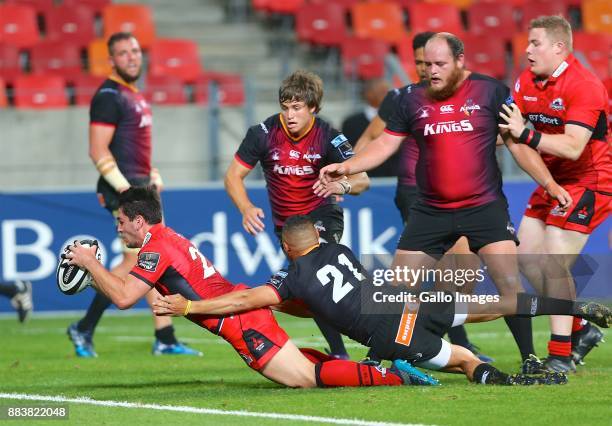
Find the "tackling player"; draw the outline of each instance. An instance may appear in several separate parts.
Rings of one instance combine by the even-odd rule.
[[[422,303],[415,306],[405,303],[402,314],[391,314],[388,305],[380,307],[384,313],[370,312],[364,302],[368,298],[366,290],[371,283],[367,272],[348,248],[337,243],[319,244],[318,234],[311,220],[305,216],[294,216],[286,221],[282,234],[284,248],[291,262],[289,268],[279,271],[264,286],[234,292],[209,300],[188,301],[180,294],[164,297],[153,304],[157,315],[182,315],[186,312],[191,313],[221,315],[244,312],[290,300],[301,300],[313,314],[321,316],[344,334],[370,348],[375,355],[382,359],[405,359],[422,367],[450,372],[463,372],[472,382],[489,384],[524,384],[564,382],[565,376],[556,374],[533,377],[522,375],[509,376],[477,358],[466,348],[450,344],[441,338],[451,326],[471,322],[488,321],[500,317],[502,311],[527,315],[538,315],[553,311],[578,311],[598,318],[607,327],[612,320],[612,312],[603,306],[594,304],[576,304],[571,302],[522,294],[502,301],[493,308],[469,304],[467,311],[455,310],[455,304]]]
[[[607,132],[608,95],[601,81],[582,65],[572,54],[572,34],[570,24],[561,16],[547,16],[531,20],[529,28],[527,58],[530,65],[517,80],[513,93],[515,105],[505,108],[505,114],[499,114],[507,121],[499,126],[510,131],[518,143],[524,144],[540,152],[554,179],[568,191],[575,202],[573,209],[565,211],[543,187],[538,187],[531,196],[520,225],[519,234],[523,243],[519,248],[522,270],[534,286],[558,297],[575,298],[575,286],[570,270],[594,229],[606,220],[610,213],[612,200],[612,164]],[[603,339],[603,334],[595,327],[576,318],[553,316],[551,320],[551,337],[548,346],[549,356],[545,363],[549,369],[556,371],[576,371],[570,355],[579,363],[592,348]],[[535,130],[527,129],[522,115],[533,124]]]
[[[325,165],[343,161],[353,155],[352,147],[345,136],[315,115],[320,111],[323,94],[323,84],[319,76],[307,71],[296,71],[284,80],[279,90],[280,114],[275,114],[259,124],[249,128],[225,175],[225,187],[232,200],[243,216],[242,225],[248,233],[255,235],[264,229],[263,210],[252,203],[247,194],[244,180],[258,162],[261,164],[266,182],[276,234],[280,240],[280,231],[287,217],[297,214],[306,214],[313,219],[320,230],[322,239],[331,242],[337,242],[341,239],[344,227],[342,208],[336,203],[334,195],[352,194],[357,195],[368,188],[369,180],[364,172],[338,180],[323,198],[313,194],[312,187],[318,178],[319,170]],[[330,353],[338,357],[348,358],[341,336],[337,331],[315,318],[318,325],[330,346]]]
[[[162,188],[162,181],[158,170],[151,167],[151,139],[152,115],[150,106],[135,85],[140,76],[142,68],[142,51],[136,38],[128,33],[120,32],[112,35],[108,41],[109,57],[113,67],[111,75],[104,81],[92,99],[90,109],[89,142],[89,155],[100,175],[97,186],[98,197],[102,206],[116,216],[118,194],[132,186],[154,184],[159,192]],[[74,345],[76,355],[80,357],[97,357],[93,344],[93,335],[100,318],[112,302],[102,294],[97,293],[83,318],[67,327],[68,336]],[[177,340],[171,322],[154,316],[155,340],[152,351],[154,355],[170,354],[203,355]],[[122,261],[112,271],[119,276],[125,277],[136,262],[136,251],[124,249]],[[155,298],[154,291],[145,295],[149,304]]]
[[[126,277],[120,277],[107,270],[95,257],[96,247],[83,246],[76,242],[64,256],[74,264],[89,271],[93,278],[96,289],[105,295],[121,309],[129,308],[154,288],[164,295],[177,293],[194,300],[201,300],[237,291],[247,287],[243,285],[234,286],[218,273],[212,264],[185,238],[163,224],[160,199],[155,189],[132,187],[120,194],[118,202],[117,230],[128,248],[140,248],[136,263]],[[270,309],[265,308],[237,315],[218,316],[190,314],[186,308],[184,312],[190,321],[220,336],[232,345],[249,367],[273,381],[292,387],[373,386],[411,384],[436,384],[435,380],[403,361],[396,361],[391,369],[381,368],[333,358],[312,349],[299,350],[278,325]]]

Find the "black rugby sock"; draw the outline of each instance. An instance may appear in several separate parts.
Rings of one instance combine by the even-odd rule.
[[[467,348],[470,344],[465,327],[462,324],[457,326],[453,327],[448,330],[448,336],[452,344],[458,345]]]
[[[533,338],[531,318],[512,316],[506,316],[504,319],[513,336],[518,347],[523,361],[529,358],[529,354],[535,354],[535,351],[533,343]]]
[[[487,363],[482,363],[477,366],[474,371],[473,376],[473,382],[479,384],[484,384],[501,385],[505,384],[508,378],[507,374],[502,372],[491,365]]]
[[[517,293],[517,315],[530,317],[540,315],[573,315],[576,311],[577,303],[571,300],[532,295],[525,293]]]
[[[79,321],[77,325],[77,329],[81,332],[94,331],[98,323],[104,312],[111,304],[111,300],[104,295],[100,293],[96,292],[96,295],[92,301],[87,311],[85,316]]]
[[[9,298],[12,298],[20,291],[15,283],[0,283],[0,295],[3,295]]]
[[[177,344],[178,342],[175,336],[173,325],[169,325],[160,329],[155,330],[155,337],[164,344],[169,345]]]
[[[330,353],[336,355],[345,355],[347,354],[341,334],[335,329],[330,325],[322,320],[314,318],[314,320],[329,345]]]

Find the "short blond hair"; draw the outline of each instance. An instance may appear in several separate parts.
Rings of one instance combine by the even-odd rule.
[[[530,21],[529,30],[536,28],[543,28],[545,31],[547,36],[554,42],[563,42],[567,47],[570,52],[573,50],[572,29],[570,23],[565,18],[560,15],[554,15],[552,16],[540,16]]]

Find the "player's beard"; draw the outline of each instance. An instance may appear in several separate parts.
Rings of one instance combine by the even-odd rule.
[[[431,85],[431,83],[428,79],[427,84],[427,95],[432,99],[437,101],[441,101],[449,98],[456,92],[457,86],[463,75],[463,69],[459,67],[455,67],[455,68],[449,77],[447,83],[443,87],[439,89],[434,89]]]
[[[133,83],[139,79],[141,72],[142,68],[139,69],[138,73],[134,76],[131,75],[126,72],[120,68],[116,66],[115,71],[125,82],[129,84]]]

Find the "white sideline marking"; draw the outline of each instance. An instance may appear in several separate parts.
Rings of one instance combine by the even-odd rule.
[[[184,412],[198,414],[205,414],[231,416],[254,417],[285,420],[326,423],[346,425],[366,426],[370,425],[375,426],[428,426],[421,424],[391,423],[387,422],[368,421],[356,419],[348,419],[325,417],[302,415],[231,410],[224,410],[184,406],[132,403],[128,402],[101,400],[96,400],[86,397],[70,398],[59,396],[34,395],[13,393],[0,393],[0,399],[24,400],[35,401],[49,401],[54,402],[83,404],[100,406],[143,409],[147,409],[163,411]]]

